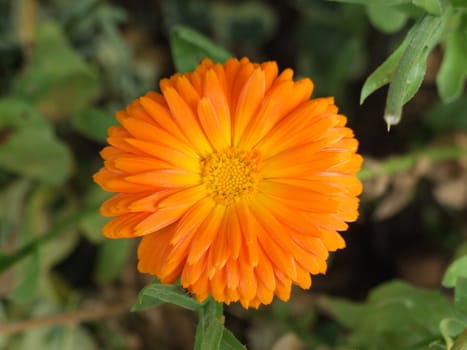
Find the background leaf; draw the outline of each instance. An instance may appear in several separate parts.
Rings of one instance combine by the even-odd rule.
[[[15,83],[15,94],[29,100],[47,117],[56,119],[76,112],[96,97],[99,92],[99,83],[96,73],[85,62],[69,45],[61,30],[56,24],[49,22],[41,25],[37,31],[36,45],[31,58],[31,63],[23,74],[19,76]],[[61,103],[58,101],[67,101]]]
[[[437,16],[441,15],[443,9],[443,5],[441,1],[439,0],[412,0],[413,4],[422,8],[427,12],[430,14]]]
[[[464,94],[454,101],[450,103],[445,103],[439,102],[435,103],[427,113],[426,118],[426,123],[434,130],[441,132],[445,132],[459,130],[467,130],[467,95]]]
[[[467,75],[467,32],[463,31],[456,31],[449,34],[445,42],[445,51],[442,63],[436,79],[438,89],[440,96],[444,103],[448,103],[458,99],[464,88]]]
[[[329,305],[328,309],[337,320],[352,330],[349,340],[349,345],[359,348],[384,350],[391,349],[416,348],[416,344],[426,338],[441,337],[439,326],[441,320],[454,316],[454,310],[451,304],[439,292],[414,287],[404,282],[398,281],[393,281],[384,284],[372,290],[368,298],[367,302],[359,304],[333,299],[326,300],[325,305]],[[399,326],[404,323],[403,329]]]
[[[366,8],[368,16],[371,22],[376,28],[385,33],[392,33],[398,31],[403,28],[408,18],[407,14],[402,11],[398,8],[385,5],[375,5],[369,4]]]
[[[467,328],[467,277],[465,277],[459,276],[461,277],[457,277],[455,291],[455,306],[456,310],[460,315],[464,315],[465,325]]]
[[[35,249],[33,253],[17,267],[17,274],[20,274],[20,278],[18,283],[15,287],[11,292],[9,298],[11,300],[18,303],[31,301],[36,295],[38,290],[38,286],[40,274],[40,265],[39,254],[38,249]]]
[[[440,323],[440,329],[441,333],[445,340],[448,349],[452,349],[453,340],[461,334],[466,328],[467,324],[457,319],[449,318],[445,318]]]
[[[29,101],[15,96],[9,96],[7,97],[0,98],[0,128],[13,129],[13,130],[25,128],[41,129],[44,133],[53,133],[50,124],[43,118]]]
[[[72,168],[72,158],[68,149],[65,144],[53,137],[48,131],[34,128],[26,128],[15,131],[8,135],[7,140],[0,145],[0,166],[23,176],[33,178],[43,182],[56,185],[61,184],[70,176]]]
[[[403,4],[410,3],[411,0],[327,0],[330,1],[355,4],[370,5],[398,5]]]
[[[72,125],[77,131],[81,133],[85,136],[91,139],[99,142],[104,143],[107,137],[107,130],[110,126],[118,124],[116,120],[112,113],[96,108],[84,108],[73,114],[72,121]]]
[[[130,250],[133,246],[132,241],[128,239],[111,240],[107,239],[101,244],[97,258],[95,273],[95,277],[96,281],[102,284],[107,283],[119,276],[127,263],[130,254]]]
[[[259,2],[229,3],[218,2],[213,4],[211,10],[213,21],[212,25],[215,36],[219,42],[225,45],[233,44],[250,45],[261,45],[271,38],[276,29],[278,22],[276,15],[267,5]]]
[[[189,28],[180,26],[172,30],[170,37],[171,48],[174,61],[177,71],[181,73],[194,70],[196,66],[200,63],[203,58],[210,58],[215,62],[222,63],[232,56],[228,51],[217,45],[200,33]]]
[[[447,287],[447,288],[451,287],[455,287],[457,278],[462,277],[467,279],[467,254],[455,260],[455,261],[450,264],[445,273],[442,282],[443,286]]]

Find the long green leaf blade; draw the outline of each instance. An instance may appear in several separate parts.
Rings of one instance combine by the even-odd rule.
[[[198,310],[201,306],[199,302],[185,293],[184,290],[177,286],[158,283],[152,283],[141,290],[139,294],[138,299],[133,308],[134,311],[138,311],[150,307],[159,305],[163,303],[171,303],[192,311]]]

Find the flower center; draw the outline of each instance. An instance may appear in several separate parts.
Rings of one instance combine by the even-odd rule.
[[[250,195],[256,192],[257,184],[260,178],[261,153],[255,150],[248,152],[241,151],[232,147],[223,151],[212,154],[202,161],[202,177],[209,194],[214,200],[220,204],[229,205],[233,203],[241,197],[246,195]]]

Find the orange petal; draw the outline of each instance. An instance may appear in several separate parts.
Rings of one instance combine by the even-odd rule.
[[[103,227],[103,233],[105,237],[112,238],[131,238],[149,233],[151,232],[142,233],[138,232],[136,228],[142,220],[144,220],[151,214],[147,213],[128,213],[119,216],[113,219],[109,222]]]
[[[169,109],[166,104],[164,106],[161,102],[166,102],[160,94],[154,93],[149,93],[145,96],[140,98],[139,101],[141,105],[159,126],[164,129],[178,139],[183,142],[190,144],[185,136],[177,124],[174,120]]]
[[[240,201],[235,207],[235,212],[237,219],[237,221],[240,225],[240,230],[242,234],[244,244],[244,248],[248,254],[248,258],[249,262],[253,267],[257,266],[259,258],[259,250],[256,231],[256,223],[245,201]]]
[[[267,93],[255,118],[251,120],[240,142],[242,146],[248,149],[253,147],[257,143],[283,118],[302,103],[309,99],[313,86],[311,80],[307,79],[303,79],[295,83],[291,81],[286,81],[274,87]]]
[[[201,124],[206,135],[212,146],[216,151],[220,151],[229,147],[230,145],[230,124],[227,130],[226,126],[221,123],[223,123],[218,113],[214,108],[210,100],[204,97],[198,104],[198,116]]]
[[[250,121],[258,110],[260,105],[263,100],[265,92],[265,76],[263,71],[258,68],[249,77],[245,84],[241,89],[233,118],[233,145],[237,147],[245,129]]]
[[[226,84],[224,75],[222,74],[223,70],[215,69],[220,65],[216,65],[215,68],[207,71],[204,83],[204,94],[212,105],[220,127],[219,131],[222,138],[226,140],[226,145],[231,146],[231,120],[230,111],[225,93],[225,86]]]
[[[199,175],[193,173],[180,170],[170,169],[158,169],[160,170],[150,171],[133,175],[127,176],[124,179],[129,182],[144,185],[152,186],[156,188],[176,188],[196,185],[200,183]]]
[[[157,158],[174,165],[182,169],[187,169],[195,171],[198,171],[199,167],[199,159],[190,156],[185,153],[179,151],[172,148],[160,145],[137,139],[131,139],[129,138],[124,140],[136,149],[149,155]]]
[[[192,147],[197,150],[197,153],[204,157],[208,155],[213,151],[207,140],[196,117],[187,104],[175,89],[171,87],[161,89],[172,113],[172,116],[181,130],[190,142]]]
[[[136,231],[135,235],[142,235],[157,231],[175,222],[180,219],[180,218],[193,203],[184,206],[180,206],[175,208],[167,208],[160,209],[156,211],[140,222],[136,226]]]
[[[223,216],[225,212],[225,206],[217,205],[212,212],[198,229],[196,235],[196,239],[194,239],[191,245],[187,260],[187,264],[192,264],[196,263],[205,252],[211,247],[212,243],[217,235],[218,235],[218,231],[222,221]]]

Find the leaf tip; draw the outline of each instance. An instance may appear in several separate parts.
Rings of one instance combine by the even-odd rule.
[[[390,132],[390,130],[391,126],[396,125],[400,122],[401,118],[401,116],[399,115],[389,114],[385,114],[384,119],[386,123],[387,127],[387,131]]]

